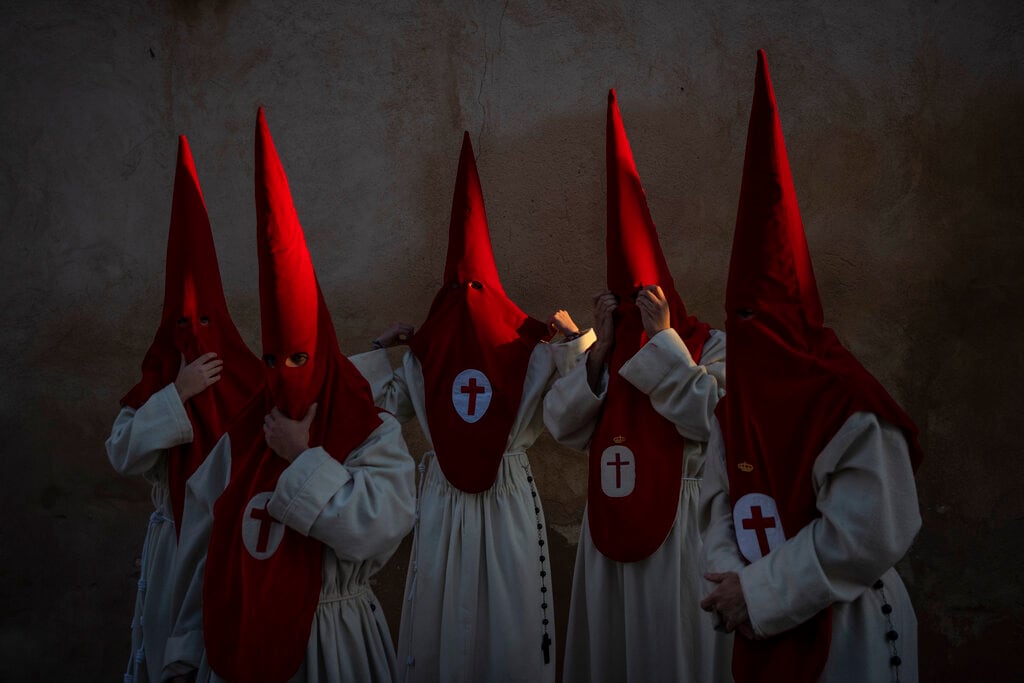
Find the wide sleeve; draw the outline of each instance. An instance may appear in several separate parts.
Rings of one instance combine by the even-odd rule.
[[[339,558],[345,561],[357,562],[392,553],[413,525],[415,509],[414,462],[410,457],[397,420],[382,414],[383,423],[340,464],[321,447],[307,449],[283,472],[268,506],[270,513],[284,524],[331,547]]]
[[[698,509],[698,518],[702,541],[703,562],[706,571],[718,573],[739,572],[746,564],[736,543],[722,435],[717,419],[713,419],[706,455]]]
[[[105,444],[109,461],[115,470],[122,475],[133,475],[142,474],[155,467],[164,450],[193,441],[192,426],[175,386],[171,384],[156,392],[137,410],[127,407],[122,408],[114,423],[111,433]]]
[[[752,625],[757,635],[770,636],[798,626],[832,603],[854,601],[907,552],[921,524],[916,490],[906,439],[900,430],[867,412],[852,415],[816,460],[813,473],[817,490],[816,504],[821,516],[811,521],[777,549],[738,572]]]
[[[587,450],[606,394],[608,372],[606,367],[602,375],[599,394],[594,393],[588,381],[587,374],[586,354],[584,354],[574,368],[554,383],[544,399],[544,424],[555,439],[564,445],[580,450]]]
[[[174,562],[172,602],[172,614],[176,614],[172,629],[166,645],[163,675],[165,679],[186,673],[199,667],[204,650],[202,630],[202,593],[208,545],[213,522],[213,510],[215,502],[228,485],[231,472],[230,437],[226,433],[218,442],[203,463],[189,479],[186,486],[182,523]]]
[[[569,341],[565,341],[548,345],[558,377],[564,377],[576,367],[588,348],[596,342],[597,337],[595,331],[589,327],[576,338]]]
[[[364,377],[370,385],[374,401],[378,407],[391,413],[400,423],[404,424],[415,416],[414,410],[405,376],[404,366],[392,371],[387,351],[383,348],[348,357]]]
[[[703,347],[699,364],[694,361],[689,351],[675,330],[669,327],[655,335],[629,360],[619,369],[619,374],[641,391],[648,395],[655,410],[675,425],[678,432],[687,439],[703,443],[708,442],[715,407],[725,392],[725,334],[717,330],[713,331]]]

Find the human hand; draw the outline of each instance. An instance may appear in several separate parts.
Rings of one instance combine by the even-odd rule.
[[[549,326],[564,337],[568,337],[574,335],[578,336],[579,332],[578,326],[574,322],[568,312],[564,310],[557,310],[549,316],[547,322]]]
[[[264,426],[265,438],[268,445],[276,454],[289,462],[293,462],[300,454],[308,448],[310,426],[317,411],[317,404],[313,403],[302,420],[293,420],[287,417],[275,406],[265,418]]]
[[[700,606],[704,611],[718,613],[724,624],[726,632],[732,632],[739,629],[741,634],[749,638],[754,639],[754,632],[750,623],[746,604],[738,574],[734,571],[724,573],[705,573],[703,577],[719,585],[712,592],[701,601]]]
[[[640,311],[645,330],[649,339],[670,326],[670,313],[668,301],[659,285],[648,285],[638,292],[636,303]]]
[[[218,355],[214,352],[208,352],[187,365],[183,353],[178,374],[174,384],[180,398],[183,403],[192,397],[200,393],[220,379],[223,361],[216,359]]]
[[[408,343],[415,331],[415,327],[405,323],[399,322],[377,337],[374,341],[375,348],[385,348]]]

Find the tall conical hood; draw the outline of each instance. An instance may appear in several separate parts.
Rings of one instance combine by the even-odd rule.
[[[797,201],[773,88],[764,51],[758,53],[754,96],[751,110],[743,175],[726,298],[727,309],[731,314],[737,310],[771,307],[774,315],[798,338],[802,337],[804,328],[823,325],[822,308]]]
[[[656,228],[652,219],[622,120],[614,88],[608,94],[606,148],[607,181],[607,279],[609,288],[622,300],[630,299],[641,286],[659,284],[667,295],[676,289],[661,249]]]
[[[269,368],[269,385],[276,404],[281,410],[294,419],[300,419],[322,388],[329,354],[337,351],[336,337],[320,292],[312,262],[293,202],[287,179],[270,134],[264,113],[261,107],[258,113],[255,146],[255,190],[261,324],[264,358]],[[300,367],[292,367],[287,359],[298,353],[306,353],[308,360]]]
[[[492,249],[482,192],[472,145],[468,132],[464,132],[452,205],[447,256],[444,277],[445,284],[477,281],[502,291]]]

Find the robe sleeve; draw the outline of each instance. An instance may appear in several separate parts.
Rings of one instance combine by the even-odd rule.
[[[701,531],[704,571],[715,573],[738,572],[747,564],[736,543],[725,462],[725,456],[721,432],[717,419],[713,419],[706,455],[698,511],[699,527]]]
[[[583,354],[573,369],[554,383],[544,400],[544,424],[555,439],[564,445],[580,450],[587,449],[597,423],[598,416],[606,394],[608,371],[604,369],[600,384],[600,393],[595,395],[587,379],[586,354]]]
[[[374,401],[376,406],[391,413],[403,425],[415,416],[415,412],[406,380],[404,366],[393,371],[385,348],[372,351],[348,357],[370,384]]]
[[[342,561],[357,562],[391,554],[413,526],[415,510],[414,462],[410,457],[397,420],[382,414],[383,423],[340,464],[321,447],[306,449],[282,474],[267,508],[271,514],[286,525],[329,546]]]
[[[548,344],[559,377],[563,377],[575,368],[579,361],[586,351],[597,339],[595,332],[591,327],[580,334],[577,338],[567,342]]]
[[[163,389],[155,393],[137,410],[127,407],[122,408],[114,423],[111,434],[105,444],[109,461],[115,470],[122,475],[144,474],[155,466],[165,450],[192,441],[193,437],[192,425],[173,383]]]
[[[703,443],[708,441],[716,405],[725,392],[725,333],[714,330],[702,349],[700,364],[694,362],[690,353],[676,331],[669,327],[655,335],[630,359],[619,369],[619,374],[641,391],[648,395],[655,410],[675,425],[678,432],[685,438]]]
[[[176,615],[171,633],[166,645],[163,674],[164,679],[185,674],[199,667],[204,651],[202,627],[202,595],[207,549],[213,521],[213,508],[217,499],[228,486],[231,472],[230,438],[226,433],[218,442],[203,463],[189,479],[186,485],[182,524],[174,560],[172,603],[172,614]]]
[[[777,549],[738,572],[753,629],[760,636],[772,636],[799,625],[832,603],[854,601],[907,552],[921,524],[916,488],[905,438],[900,430],[869,413],[854,413],[814,462],[813,474],[817,490],[816,505],[822,516],[811,521]]]

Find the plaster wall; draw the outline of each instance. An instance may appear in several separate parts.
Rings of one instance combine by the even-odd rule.
[[[1024,6],[1014,2],[533,2],[109,1],[4,2],[0,10],[0,333],[0,450],[3,460],[0,539],[0,677],[4,680],[113,680],[123,669],[142,537],[150,507],[146,483],[113,474],[102,449],[121,396],[135,381],[161,312],[164,257],[177,134],[189,136],[210,213],[230,310],[246,341],[259,350],[252,174],[254,112],[264,105],[344,351],[357,352],[395,320],[420,323],[440,282],[461,131],[473,135],[498,265],[508,293],[536,318],[565,306],[583,326],[604,276],[604,119],[606,90],[614,86],[666,256],[691,311],[720,327],[757,48],[767,49],[827,323],[918,421],[928,457],[917,478],[925,527],[900,568],[915,600],[920,629],[923,680],[1001,680],[1021,670],[1013,651],[1024,643],[1024,599],[1017,548],[1024,534],[1019,427],[1023,362],[1019,305],[1024,289],[1021,181],[1024,177]],[[545,434],[530,453],[551,528],[560,647],[586,486],[585,456],[559,447]],[[378,578],[376,588],[397,631],[407,544]],[[419,428],[405,429],[414,455],[424,450]]]

